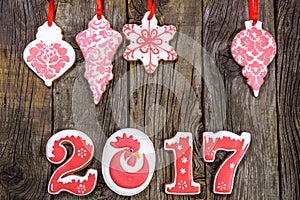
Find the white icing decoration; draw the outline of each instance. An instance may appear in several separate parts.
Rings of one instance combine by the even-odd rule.
[[[61,28],[58,27],[55,22],[54,23],[53,21],[51,26],[48,25],[48,22],[45,22],[43,25],[38,28],[38,31],[36,35],[36,38],[43,40],[43,42],[53,43],[52,42],[54,41],[63,39],[62,31]],[[49,33],[51,33],[51,37],[49,37]]]
[[[139,159],[138,157],[137,160],[136,165],[132,167],[133,166],[128,165],[127,162],[130,158],[125,159],[125,152],[123,152],[122,157],[120,160],[120,163],[123,169],[127,172],[133,173],[139,171],[143,166],[144,161],[144,157],[142,154]]]
[[[69,183],[73,181],[82,183],[84,181],[88,181],[89,174],[90,175],[96,176],[95,177],[96,179],[98,174],[97,170],[93,169],[89,169],[85,175],[86,176],[70,175],[68,176],[63,178],[59,178],[58,181],[59,182],[63,183],[64,184]]]
[[[245,21],[245,25],[246,29],[251,29],[252,27],[258,28],[256,29],[262,30],[262,22],[261,21],[257,21],[257,23],[253,26],[253,21],[251,20],[247,21]]]
[[[61,140],[63,138],[72,137],[72,136],[76,138],[78,137],[82,137],[81,138],[86,144],[87,145],[93,146],[93,142],[92,141],[87,135],[82,132],[75,130],[63,130],[53,135],[48,141],[46,147],[46,155],[48,159],[51,158],[55,157],[52,152],[53,152],[54,143],[57,141]],[[64,142],[64,140],[60,142],[60,145],[63,141]]]
[[[23,55],[24,60],[30,69],[45,82],[45,85],[49,87],[52,85],[52,82],[62,76],[66,71],[72,67],[75,61],[76,57],[75,52],[73,48],[70,44],[63,40],[63,37],[61,28],[57,26],[54,21],[50,27],[47,21],[41,26],[39,27],[36,35],[36,39],[30,42],[24,50]],[[58,59],[60,61],[53,61],[53,59],[48,59],[51,54],[47,55],[47,53],[43,52],[42,48],[46,48],[47,50],[52,49],[52,57],[54,51]],[[53,44],[59,44],[59,48],[67,50],[62,56],[58,51],[57,53],[57,48],[53,48]],[[38,54],[42,54],[45,56],[39,56],[39,59],[33,52],[32,54],[32,49],[39,50]],[[56,68],[57,64],[56,62],[59,62],[62,66]],[[42,45],[44,47],[38,47]],[[50,77],[49,72],[51,75]]]
[[[245,149],[249,143],[250,145],[251,137],[250,133],[246,132],[242,132],[241,136],[228,131],[220,131],[216,133],[206,132],[204,134],[206,139],[206,143],[208,143],[210,138],[211,139],[212,139],[214,143],[216,140],[217,139],[224,139],[222,138],[226,137],[230,138],[230,140],[240,141],[244,140],[243,147],[242,145],[242,150],[246,150]]]

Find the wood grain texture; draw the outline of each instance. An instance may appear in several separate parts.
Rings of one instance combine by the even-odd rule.
[[[281,199],[300,199],[300,186],[299,182],[300,178],[300,158],[299,154],[300,148],[300,81],[300,71],[299,67],[300,55],[300,26],[299,22],[300,16],[300,2],[296,0],[290,1],[285,1],[281,0],[276,3],[276,25],[278,50],[276,78],[277,76],[277,95],[278,117],[279,128],[278,132],[280,159],[279,165],[281,182],[280,183]]]
[[[43,23],[46,16],[45,10],[40,10],[40,8],[44,8],[47,2],[40,0],[27,2],[27,1],[16,0],[12,1],[0,1],[0,27],[1,31],[0,38],[0,136],[0,199],[50,199],[50,195],[46,193],[48,179],[51,174],[51,167],[45,158],[45,146],[48,139],[51,134],[52,117],[51,113],[52,105],[52,94],[51,89],[46,88],[43,83],[24,63],[22,57],[22,53],[26,45],[35,38],[37,27]]]
[[[177,29],[178,33],[170,44],[175,47],[179,57],[176,62],[165,62],[161,61],[156,71],[152,74],[147,74],[141,61],[133,62],[130,63],[130,86],[129,90],[130,104],[130,126],[144,131],[151,139],[154,145],[156,152],[156,170],[153,178],[149,186],[142,192],[130,199],[201,199],[205,198],[204,193],[193,196],[177,196],[167,195],[164,191],[164,184],[173,180],[173,157],[171,152],[167,152],[163,150],[164,140],[171,138],[178,132],[189,132],[193,133],[194,145],[193,163],[195,181],[202,183],[202,191],[205,191],[205,179],[204,164],[202,160],[201,147],[201,143],[198,132],[202,129],[202,113],[201,100],[197,94],[202,90],[201,81],[201,67],[197,72],[193,65],[195,62],[199,62],[200,52],[191,52],[192,46],[188,46],[184,43],[201,46],[201,18],[195,16],[201,16],[202,5],[200,1],[196,0],[188,1],[167,0],[165,1],[158,1],[156,16],[159,25],[175,25]],[[139,0],[132,0],[129,4],[129,23],[141,24],[141,20],[147,8],[147,1]],[[188,51],[190,60],[185,57]],[[193,14],[188,11],[192,10]]]
[[[65,40],[73,46],[77,56],[75,65],[49,88],[26,66],[22,58],[22,53],[26,45],[35,38],[37,28],[47,20],[47,0],[0,0],[0,139],[0,199],[31,199],[71,200],[76,199],[215,199],[281,199],[300,200],[300,156],[300,127],[299,123],[300,103],[299,36],[299,18],[300,2],[296,0],[270,0],[260,1],[259,18],[263,23],[263,28],[275,36],[278,46],[278,54],[270,66],[259,96],[255,98],[241,73],[241,67],[234,62],[230,52],[231,41],[236,34],[244,28],[244,21],[248,19],[247,1],[209,0],[158,0],[156,16],[160,25],[174,24],[179,31],[171,43],[179,54],[178,60],[174,62],[161,62],[156,72],[152,75],[146,74],[141,62],[127,62],[121,57],[129,41],[124,40],[114,60],[114,78],[110,83],[99,104],[95,106],[88,84],[84,77],[84,59],[74,37],[85,28],[95,14],[95,1],[81,0],[55,0],[56,22],[64,31]],[[150,185],[141,193],[132,197],[124,197],[117,195],[109,189],[102,178],[101,165],[102,149],[107,138],[119,129],[128,127],[136,128],[145,132],[153,141],[156,151],[156,170]],[[91,137],[95,145],[95,158],[89,167],[99,170],[99,178],[96,188],[88,197],[77,197],[66,193],[50,196],[47,192],[47,185],[55,166],[48,162],[45,155],[45,146],[51,134],[70,128],[81,130]],[[237,171],[233,193],[229,195],[216,195],[211,192],[215,173],[227,154],[223,152],[218,153],[216,161],[212,164],[204,164],[202,156],[202,131],[218,131],[224,129],[238,133],[245,131],[252,133],[252,142]],[[201,183],[201,194],[190,196],[179,196],[164,194],[164,183],[172,181],[172,154],[163,150],[163,140],[173,137],[178,131],[194,133],[194,145],[193,160],[194,180]],[[105,0],[104,15],[110,22],[113,29],[122,32],[123,25],[127,23],[140,23],[147,7],[147,0]]]
[[[269,71],[261,90],[259,97],[255,98],[252,93],[251,89],[247,86],[245,78],[241,75],[241,67],[233,61],[230,51],[230,47],[233,37],[244,28],[244,21],[248,20],[247,7],[247,1],[227,1],[223,0],[213,1],[204,0],[203,37],[203,43],[205,49],[211,57],[210,61],[214,62],[220,73],[224,84],[225,95],[220,97],[225,103],[225,117],[216,113],[215,106],[211,106],[211,102],[221,100],[217,98],[211,98],[211,92],[206,90],[204,96],[206,104],[205,109],[205,130],[208,131],[228,130],[237,133],[245,131],[252,133],[252,140],[247,153],[241,162],[238,168],[235,179],[233,191],[231,195],[216,195],[212,193],[212,184],[217,170],[227,154],[221,153],[213,164],[207,164],[207,170],[208,198],[215,199],[280,199],[278,161],[277,125],[276,94],[276,87],[275,64],[274,60],[269,67]],[[274,21],[274,5],[273,1],[268,0],[266,1],[260,1],[259,12],[259,18],[263,23],[263,27],[275,36]]]
[[[95,1],[86,1],[69,0],[65,1],[57,1],[56,10],[56,22],[62,27],[65,32],[65,39],[76,49],[77,57],[76,63],[71,71],[64,75],[54,86],[54,131],[71,128],[78,129],[88,134],[93,141],[95,146],[95,157],[90,167],[98,170],[98,182],[95,190],[88,196],[81,199],[125,199],[127,198],[118,196],[107,187],[102,177],[101,166],[101,162],[102,150],[107,138],[117,130],[128,126],[128,112],[126,107],[123,107],[123,102],[127,97],[127,78],[125,73],[127,72],[127,63],[118,54],[114,62],[114,78],[108,86],[106,91],[103,96],[99,105],[95,106],[93,102],[93,98],[87,82],[83,76],[84,72],[84,60],[79,48],[75,41],[75,36],[81,31],[87,29],[88,22],[92,19],[95,14]],[[122,31],[122,27],[126,22],[126,2],[118,0],[110,0],[105,2],[104,16],[110,21],[112,28],[120,32]],[[67,193],[62,193],[53,197],[55,199],[79,199],[75,196]],[[125,82],[121,87],[114,87],[121,80]]]

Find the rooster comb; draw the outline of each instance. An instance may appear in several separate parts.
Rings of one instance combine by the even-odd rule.
[[[118,141],[109,143],[114,147],[119,148],[128,147],[134,150],[134,151],[138,151],[140,147],[140,143],[137,139],[133,139],[133,135],[131,135],[128,137],[126,136],[126,132],[125,134],[124,132],[122,137],[118,136],[117,135],[116,140]]]

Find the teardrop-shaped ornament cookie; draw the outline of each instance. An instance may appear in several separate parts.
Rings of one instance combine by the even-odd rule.
[[[88,29],[81,32],[76,36],[76,40],[82,52],[85,59],[85,78],[87,79],[94,96],[94,103],[98,104],[102,96],[106,89],[106,87],[109,82],[113,77],[112,69],[113,69],[112,61],[115,53],[120,45],[122,41],[122,37],[120,33],[112,29],[108,20],[102,15],[100,20],[95,14],[95,17],[89,22]]]
[[[63,40],[62,30],[53,22],[50,27],[47,21],[41,26],[39,27],[36,35],[36,39],[30,43],[28,45],[24,50],[23,57],[25,61],[29,68],[33,71],[45,82],[46,86],[50,87],[53,81],[61,76],[74,64],[75,60],[75,52],[70,44]]]

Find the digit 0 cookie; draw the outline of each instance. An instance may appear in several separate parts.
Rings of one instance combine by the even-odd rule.
[[[120,130],[113,134],[107,141],[104,148],[102,160],[102,173],[105,181],[109,188],[119,195],[127,196],[131,196],[139,193],[145,189],[151,181],[155,168],[155,153],[154,149],[153,144],[147,135],[140,131],[136,129],[131,129],[129,128]]]

